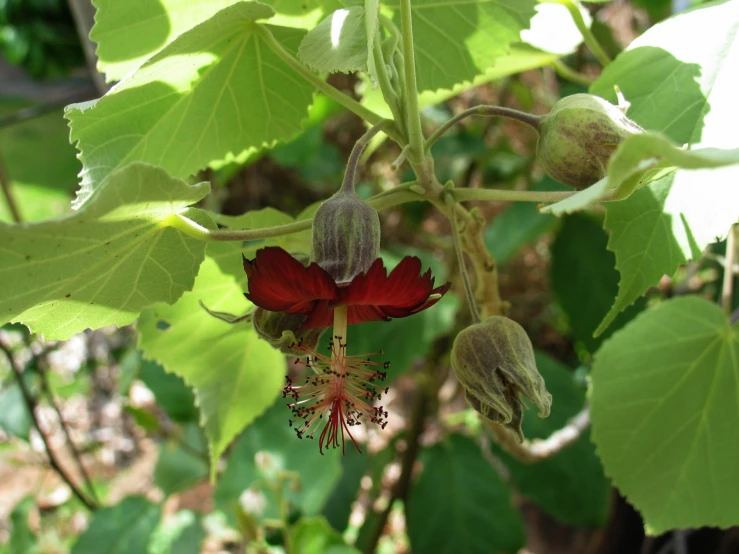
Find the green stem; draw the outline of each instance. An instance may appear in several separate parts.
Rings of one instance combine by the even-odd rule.
[[[480,105],[468,109],[452,117],[441,126],[426,140],[424,148],[427,152],[435,142],[452,127],[461,121],[471,116],[502,117],[515,120],[530,126],[538,132],[540,127],[543,116],[535,115],[509,108],[490,105]]]
[[[737,251],[737,233],[739,230],[739,226],[733,224],[729,231],[726,242],[726,251],[724,272],[721,299],[722,308],[727,317],[730,317],[732,312],[734,275],[734,267]]]
[[[574,83],[589,87],[595,80],[571,68],[559,59],[553,59],[552,65],[556,73],[563,78]]]
[[[363,134],[357,141],[353,147],[349,157],[345,171],[344,179],[340,190],[343,192],[354,192],[354,187],[357,176],[360,159],[364,150],[371,140],[378,132],[383,131],[392,125],[391,120],[385,120],[372,127]]]
[[[445,197],[446,204],[449,209],[449,218],[451,223],[454,248],[456,253],[460,272],[463,281],[465,292],[472,317],[474,323],[480,323],[481,319],[479,309],[473,291],[469,275],[464,258],[464,253],[459,230],[456,213],[456,203],[452,194],[446,194]]]
[[[547,2],[564,5],[568,10],[575,24],[582,35],[585,43],[604,68],[611,63],[611,60],[602,47],[586,23],[580,10],[580,3],[576,0],[542,0]]]
[[[22,223],[22,218],[12,190],[10,180],[6,171],[4,163],[0,156],[0,187],[2,190],[3,195],[9,211],[15,223]]]
[[[381,116],[363,106],[329,84],[305,67],[283,47],[266,26],[262,25],[255,26],[256,31],[269,47],[276,54],[296,72],[322,92],[369,123],[375,125],[383,121]],[[385,131],[394,141],[401,141],[401,137],[397,129],[389,128]]]
[[[456,189],[450,192],[454,199],[459,202],[470,201],[491,201],[524,202],[551,203],[568,198],[579,191],[526,191],[510,190],[488,189]]]
[[[229,231],[211,230],[201,225],[181,214],[173,214],[161,222],[162,226],[174,228],[195,239],[206,241],[248,241],[259,240],[296,233],[310,229],[312,225],[312,218],[305,219],[288,224],[277,226],[254,229]],[[379,211],[409,202],[423,200],[423,197],[413,190],[417,183],[410,182],[395,187],[388,191],[376,195],[368,200],[369,204]]]
[[[413,35],[411,0],[400,0],[401,28],[404,60],[405,88],[404,101],[405,99],[406,128],[408,136],[409,156],[412,164],[420,164],[424,156],[424,138],[421,121],[418,97]]]

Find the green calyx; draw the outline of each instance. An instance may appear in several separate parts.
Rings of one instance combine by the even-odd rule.
[[[546,389],[544,381],[537,369],[532,345],[524,329],[517,322],[502,316],[492,316],[484,321],[470,326],[461,331],[454,340],[451,356],[451,365],[457,378],[465,389],[465,396],[470,406],[487,419],[507,427],[515,432],[519,441],[523,441],[522,423],[524,406],[520,394],[526,395],[537,406],[540,417],[548,417],[553,399]]]
[[[380,223],[377,211],[363,200],[350,187],[344,187],[322,204],[317,211],[313,219],[311,261],[316,263],[330,274],[333,279],[339,284],[351,281],[358,274],[366,272],[379,255],[380,239]]]
[[[580,189],[586,188],[604,177],[610,158],[623,140],[631,135],[644,132],[642,128],[627,117],[620,108],[599,97],[589,94],[574,94],[556,102],[551,111],[541,121],[540,134],[537,146],[537,160],[548,175],[559,182]]]
[[[314,328],[298,332],[308,317],[301,314],[290,314],[282,312],[274,312],[258,308],[254,311],[252,319],[254,327],[259,336],[284,353],[291,355],[305,354],[305,348],[316,349],[325,328]]]

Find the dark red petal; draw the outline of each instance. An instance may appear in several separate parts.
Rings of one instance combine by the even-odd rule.
[[[304,330],[321,327],[332,327],[334,318],[334,305],[325,300],[320,300],[315,302],[307,319],[301,327],[300,330]]]
[[[348,324],[355,324],[376,321],[389,321],[389,318],[382,311],[380,307],[369,305],[350,305],[348,308]]]
[[[433,288],[434,280],[429,269],[425,274],[420,275],[422,265],[420,260],[415,257],[405,257],[388,276],[381,259],[376,260],[365,274],[357,275],[347,287],[340,288],[340,303],[350,305],[372,305],[382,307],[414,309],[424,304]]]
[[[291,313],[311,314],[317,301],[331,302],[338,300],[338,288],[330,276],[314,262],[306,267],[280,247],[268,247],[258,250],[253,260],[244,259],[244,269],[247,275],[249,292],[244,295],[256,305],[270,311],[281,311]]]

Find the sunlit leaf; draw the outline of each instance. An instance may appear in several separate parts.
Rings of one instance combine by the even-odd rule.
[[[98,196],[82,209],[61,219],[21,225],[0,225],[0,275],[3,285],[0,295],[0,321],[20,321],[48,339],[66,339],[87,328],[97,328],[112,324],[123,325],[132,322],[143,308],[156,302],[173,302],[191,287],[204,256],[205,243],[188,237],[167,226],[166,220],[202,198],[209,192],[209,184],[203,183],[191,186],[169,176],[160,169],[144,164],[133,164],[110,175],[100,187]],[[191,210],[190,216],[207,225],[213,225],[204,213]]]

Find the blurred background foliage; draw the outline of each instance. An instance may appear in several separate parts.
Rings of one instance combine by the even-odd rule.
[[[108,507],[91,515],[48,466],[22,391],[5,356],[0,356],[0,553],[100,553],[99,541],[122,540],[124,553],[264,552],[290,542],[292,552],[407,552],[412,541],[418,553],[435,552],[444,536],[480,533],[500,552],[530,551],[539,554],[657,552],[669,537],[645,540],[640,516],[610,487],[586,433],[573,447],[538,465],[521,464],[488,442],[449,371],[448,353],[453,335],[468,322],[457,295],[450,294],[434,308],[411,318],[363,325],[353,333],[356,351],[379,351],[391,361],[391,422],[386,432],[372,438],[365,454],[319,455],[314,443],[297,441],[287,425],[288,411],[280,400],[233,443],[215,486],[208,481],[208,455],[194,396],[183,380],[140,356],[132,328],[91,330],[63,343],[47,342],[12,324],[0,330],[37,405],[40,421],[65,467],[76,467],[69,440],[76,444],[100,502]],[[499,264],[501,296],[511,304],[510,316],[524,326],[537,350],[538,364],[556,400],[551,418],[542,420],[527,414],[524,427],[527,437],[544,438],[582,409],[591,357],[602,341],[651,303],[686,290],[718,296],[720,244],[702,262],[692,263],[621,314],[605,335],[594,339],[591,334],[613,302],[619,277],[597,212],[561,218],[540,214],[534,204],[479,204],[479,213],[489,221],[484,240]],[[23,221],[34,221],[68,214],[80,167],[62,115],[62,105],[94,96],[75,23],[64,0],[0,0],[0,175],[12,189]],[[362,122],[325,97],[318,96],[302,133],[289,142],[207,170],[199,176],[214,183],[214,192],[204,202],[208,209],[232,216],[271,206],[294,217],[336,191],[350,148],[363,131]],[[536,134],[508,120],[470,119],[437,142],[433,149],[440,181],[453,180],[457,186],[555,190],[561,186],[545,177],[534,164]],[[440,280],[458,278],[447,221],[420,202],[383,212],[383,256],[391,266],[406,255],[418,255]],[[429,129],[469,106],[487,102],[543,114],[561,96],[586,90],[559,78],[549,66],[502,77],[424,110]],[[406,521],[393,493],[414,416],[413,373],[431,363],[439,378],[437,417],[421,436],[421,464],[430,469],[414,484]],[[613,56],[642,30],[686,5],[670,0],[635,0],[593,5],[594,31]],[[411,178],[388,169],[400,152],[393,144],[376,143],[363,172],[359,193],[367,197]],[[690,534],[691,552],[719,552],[737,533],[706,529]],[[565,61],[586,75],[596,70],[584,48],[577,48]],[[336,75],[331,83],[353,95],[362,87],[354,76]],[[284,506],[293,525],[288,536],[272,525]],[[466,456],[479,471],[476,475],[457,471]],[[5,202],[0,202],[0,221],[14,219]]]

